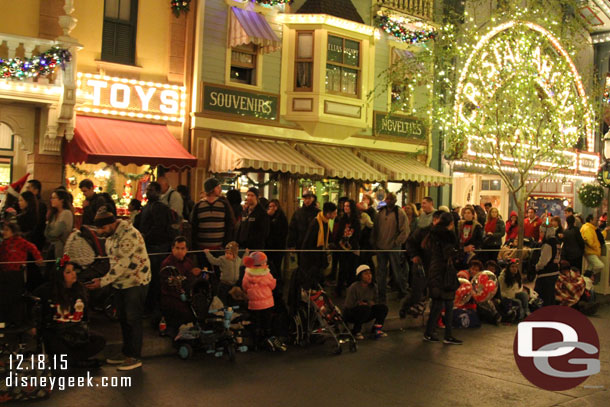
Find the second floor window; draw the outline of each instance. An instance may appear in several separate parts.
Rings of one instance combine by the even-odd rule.
[[[327,49],[326,80],[326,90],[332,92],[357,96],[359,92],[360,66],[360,42],[336,36],[329,35]]]
[[[231,53],[230,81],[232,82],[251,85],[256,85],[256,74],[258,47],[254,44],[252,43],[232,48]]]
[[[307,90],[311,91],[313,88],[313,31],[297,31],[297,43],[295,63],[295,90]]]
[[[135,65],[135,55],[138,5],[138,0],[105,0],[101,59],[106,61],[131,65]]]
[[[404,74],[405,69],[393,69],[392,75],[391,92],[391,102],[393,107],[406,112],[410,110],[411,106],[411,93],[408,84],[410,81],[410,77]],[[393,68],[405,63],[405,59],[411,54],[403,50],[399,50],[395,48],[392,48],[391,59],[391,65]]]

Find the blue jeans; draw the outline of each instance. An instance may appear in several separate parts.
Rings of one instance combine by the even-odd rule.
[[[398,284],[401,296],[405,296],[407,294],[408,282],[408,264],[401,265],[400,252],[381,252],[377,254],[378,260],[378,266],[377,281],[380,303],[385,304],[386,302],[387,278],[387,273],[388,261],[390,264],[391,270],[393,274],[395,282]]]
[[[514,300],[519,306],[519,319],[521,320],[523,319],[530,313],[529,308],[529,295],[524,291],[520,291],[515,295],[515,299]]]
[[[123,342],[123,346],[122,351],[125,356],[137,358],[141,358],[141,353],[143,337],[143,316],[146,298],[149,286],[147,285],[142,285],[123,289],[117,289],[115,292],[115,299],[121,327]]]

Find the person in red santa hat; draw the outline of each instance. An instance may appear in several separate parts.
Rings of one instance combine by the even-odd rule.
[[[18,204],[19,196],[21,190],[25,184],[27,179],[30,174],[28,173],[18,180],[11,184],[0,188],[0,192],[4,192],[4,197],[0,206],[2,208],[0,211],[0,220],[10,219],[12,217],[16,216],[19,208]]]

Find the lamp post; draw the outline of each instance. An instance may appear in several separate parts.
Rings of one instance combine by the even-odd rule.
[[[610,130],[603,136],[604,146],[604,155],[605,161],[604,165],[602,169],[602,178],[610,178],[610,173],[606,174],[610,169]],[[606,201],[607,207],[607,212],[610,212],[610,186],[607,193],[607,203]]]

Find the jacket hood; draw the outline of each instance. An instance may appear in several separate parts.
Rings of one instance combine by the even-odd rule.
[[[509,217],[509,221],[512,216],[518,217],[518,216],[517,212],[513,210],[513,212],[512,210]]]

